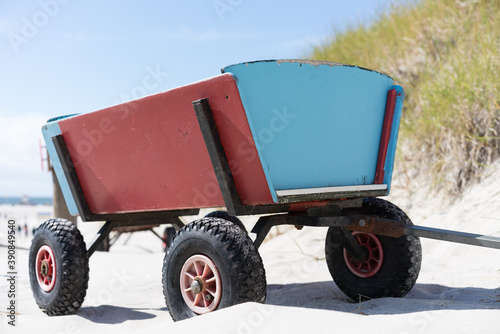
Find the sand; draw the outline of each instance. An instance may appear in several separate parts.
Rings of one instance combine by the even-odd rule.
[[[422,239],[423,259],[420,275],[415,286],[405,298],[385,298],[358,303],[350,301],[337,287],[330,277],[324,258],[324,240],[327,231],[323,228],[305,228],[301,231],[293,230],[277,232],[259,248],[267,273],[268,293],[266,304],[247,303],[202,316],[174,323],[171,319],[164,302],[161,283],[161,271],[163,256],[161,243],[151,232],[138,232],[129,237],[123,235],[109,253],[97,252],[90,258],[90,278],[87,296],[82,307],[76,315],[49,318],[37,308],[30,289],[27,264],[29,237],[18,237],[17,315],[15,328],[8,325],[7,308],[6,248],[0,246],[0,333],[108,333],[149,332],[184,333],[198,331],[205,333],[343,333],[482,333],[500,333],[500,251],[491,249],[426,239]],[[488,169],[484,181],[466,191],[461,198],[450,204],[434,198],[428,192],[411,197],[406,196],[404,189],[395,188],[390,200],[402,207],[417,225],[500,236],[500,163]],[[50,207],[32,207],[0,206],[1,227],[0,245],[6,245],[6,213],[21,224],[36,225],[42,221]],[[99,227],[98,222],[79,224],[87,241]],[[243,219],[249,227],[255,218]]]

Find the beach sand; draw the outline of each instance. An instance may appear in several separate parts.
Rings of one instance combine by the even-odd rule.
[[[17,309],[16,328],[7,324],[7,281],[5,275],[7,249],[0,246],[0,307],[0,333],[109,333],[184,333],[198,331],[205,333],[367,333],[500,333],[500,251],[491,249],[426,239],[422,239],[423,259],[420,275],[415,286],[405,298],[384,298],[358,303],[350,301],[338,288],[332,280],[324,259],[325,228],[305,228],[301,231],[293,230],[277,232],[259,248],[266,270],[268,289],[266,304],[247,303],[176,323],[172,321],[164,302],[161,279],[163,254],[160,240],[150,232],[138,232],[129,236],[123,235],[108,253],[96,252],[90,259],[90,278],[87,296],[83,305],[75,316],[48,317],[38,309],[31,292],[28,274],[28,250],[30,237],[19,236],[17,248],[18,268],[16,305]],[[483,182],[470,188],[454,204],[445,204],[424,193],[412,198],[404,196],[404,189],[395,189],[389,199],[404,209],[416,225],[435,227],[489,235],[500,236],[500,163],[490,168]],[[0,245],[6,245],[6,215],[20,224],[27,224],[29,229],[42,222],[50,207],[23,207],[1,206],[2,229],[0,233]],[[86,239],[90,239],[99,227],[99,223],[84,223],[79,225]],[[256,217],[244,217],[244,222],[249,228]],[[156,232],[162,233],[162,226]]]

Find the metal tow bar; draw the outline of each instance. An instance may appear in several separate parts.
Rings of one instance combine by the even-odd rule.
[[[490,248],[500,249],[500,238],[498,237],[475,234],[441,229],[418,226],[410,226],[405,229],[405,234],[411,236],[427,238],[452,242],[472,245]]]

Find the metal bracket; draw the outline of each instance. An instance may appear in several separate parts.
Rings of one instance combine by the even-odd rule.
[[[244,205],[239,196],[235,182],[223,144],[211,109],[207,98],[192,102],[199,124],[212,164],[222,195],[226,208],[230,215],[236,216],[239,215],[249,215],[267,213],[288,212],[290,207],[288,204],[249,205]]]
[[[68,182],[71,193],[74,199],[80,216],[84,221],[88,221],[93,220],[93,214],[91,213],[86,200],[83,193],[76,171],[67,146],[62,135],[58,135],[52,138],[52,139],[56,152],[61,161],[61,165],[65,176]]]
[[[210,156],[214,171],[216,175],[219,185],[227,210],[230,215],[237,215],[238,212],[242,211],[243,206],[237,191],[232,172],[230,168],[227,156],[225,153],[223,145],[214,119],[212,111],[209,105],[208,99],[193,101],[193,105],[205,142],[206,146]]]
[[[118,225],[116,222],[107,221],[101,228],[96,235],[87,250],[87,256],[90,258],[92,255],[97,249],[114,228]]]

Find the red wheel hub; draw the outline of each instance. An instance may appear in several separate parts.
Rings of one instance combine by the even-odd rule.
[[[183,299],[191,310],[198,314],[202,314],[210,312],[216,309],[220,302],[222,294],[222,287],[220,275],[215,264],[211,259],[204,255],[194,255],[186,261],[181,270],[180,279],[180,286]]]
[[[43,245],[38,251],[36,258],[36,275],[38,283],[42,290],[49,292],[53,289],[56,282],[56,277],[57,275],[55,258],[54,254],[52,250],[48,245]]]
[[[377,274],[380,270],[383,264],[384,254],[382,245],[378,237],[372,233],[352,232],[353,236],[356,240],[367,252],[367,259],[362,262],[358,262],[352,259],[348,252],[344,248],[344,258],[347,265],[351,272],[357,276],[363,278],[368,278]]]

